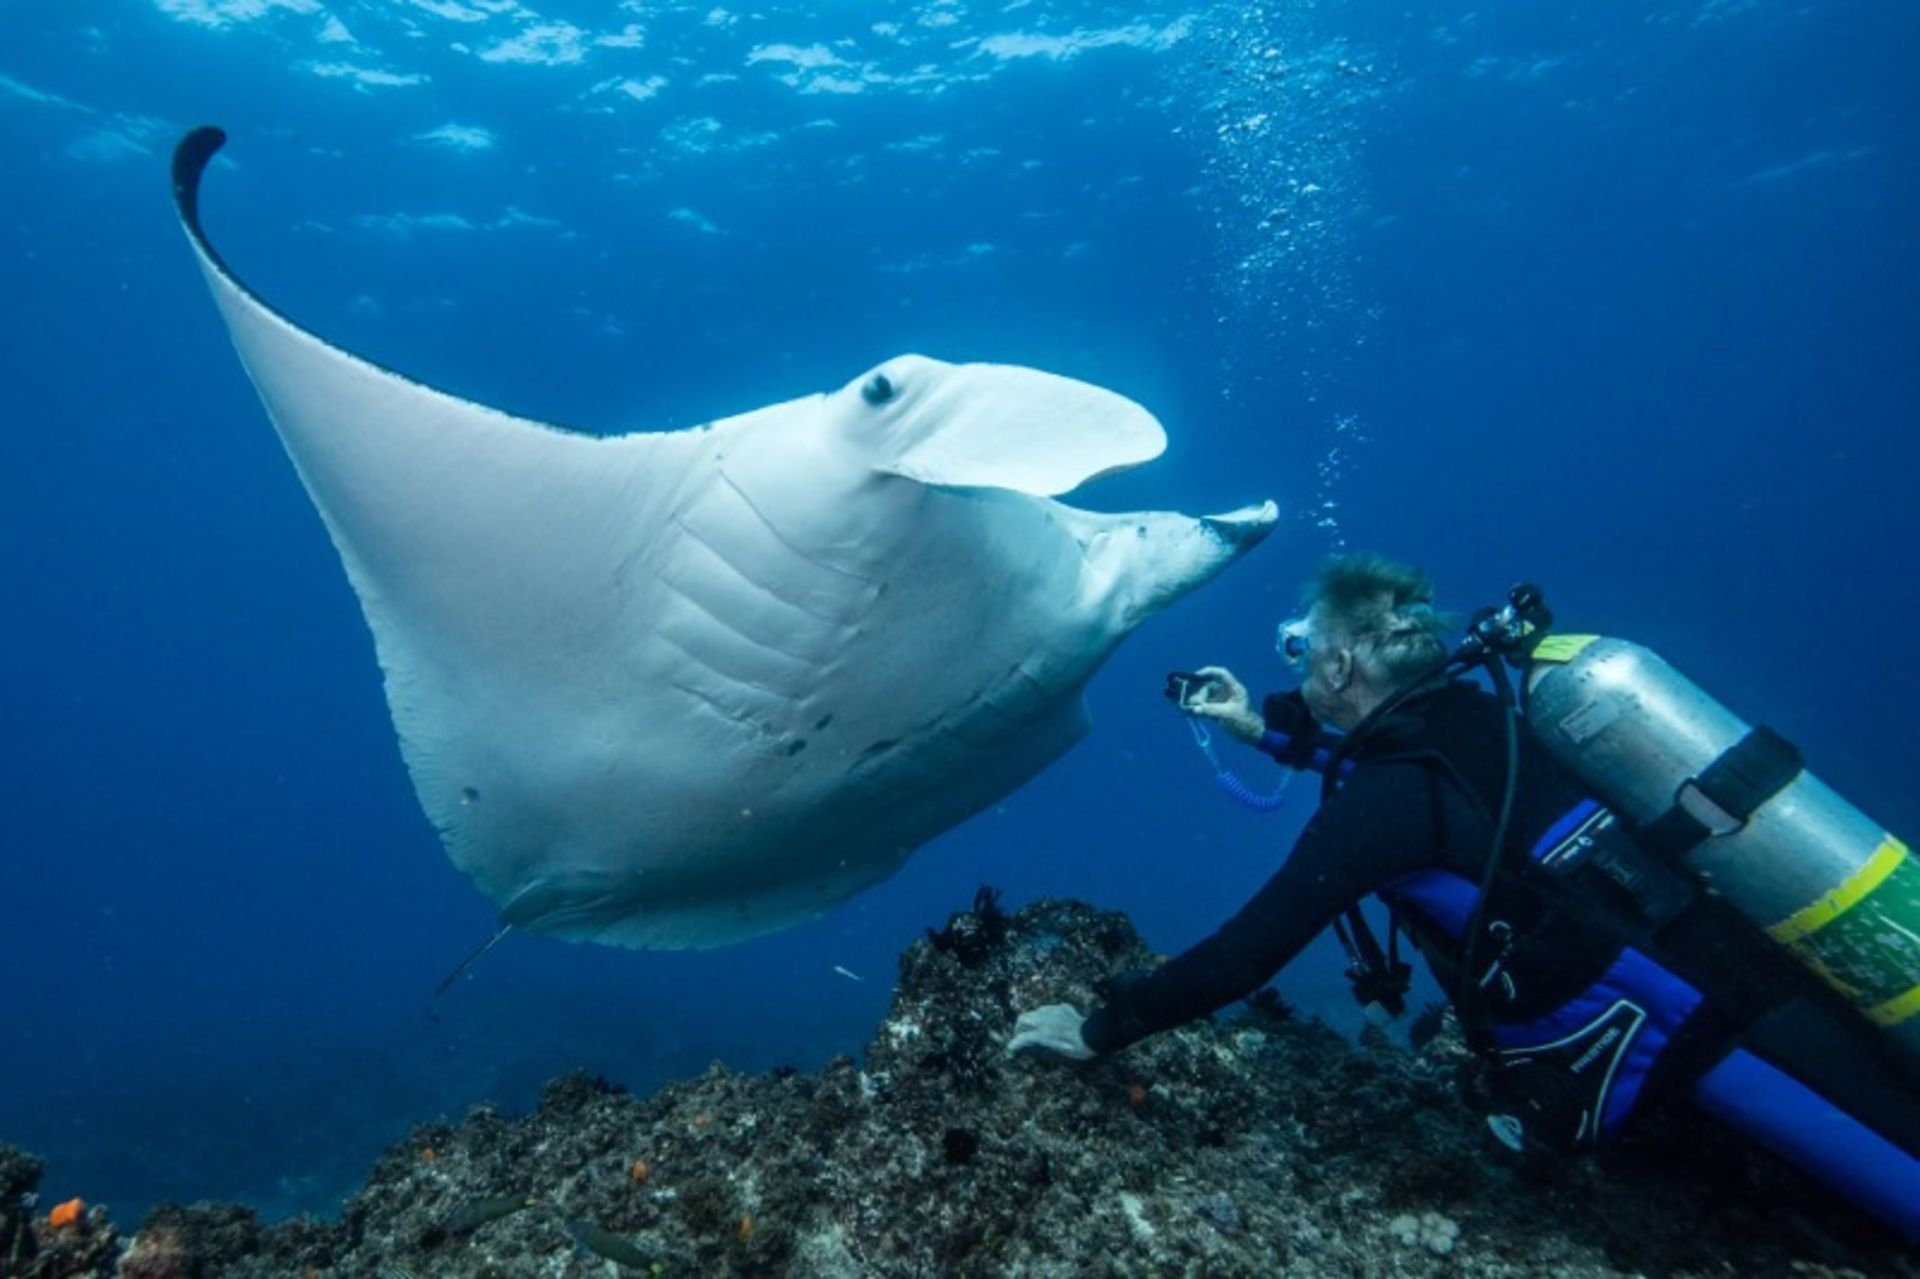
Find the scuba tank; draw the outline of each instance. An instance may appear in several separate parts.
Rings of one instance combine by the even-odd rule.
[[[1797,958],[1882,1031],[1907,1063],[1920,1065],[1920,866],[1903,843],[1803,768],[1797,749],[1764,727],[1751,727],[1652,652],[1622,639],[1521,631],[1508,651],[1525,654],[1527,719],[1535,735],[1603,801],[1635,827],[1644,846],[1684,868]]]

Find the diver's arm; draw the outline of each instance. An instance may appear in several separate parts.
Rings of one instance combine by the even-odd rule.
[[[1311,820],[1283,866],[1243,908],[1214,934],[1148,974],[1117,985],[1110,1002],[1089,1015],[1081,1031],[1086,1046],[1099,1055],[1114,1052],[1147,1035],[1193,1020],[1252,993],[1295,957],[1340,912],[1389,880],[1431,864],[1436,852],[1424,819],[1428,813],[1421,768],[1411,764],[1378,766],[1356,774],[1345,790]]]
[[[1251,744],[1284,766],[1295,770],[1326,767],[1341,736],[1323,731],[1297,688],[1286,693],[1271,694],[1264,700],[1261,716],[1263,731]]]

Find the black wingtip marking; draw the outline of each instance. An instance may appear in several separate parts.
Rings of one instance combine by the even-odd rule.
[[[201,183],[208,165],[229,139],[225,131],[217,126],[203,126],[190,130],[176,145],[172,156],[171,173],[174,200],[179,217],[197,250],[222,278],[260,310],[311,338],[315,336],[291,321],[247,286],[229,267],[208,238],[200,222],[199,201]],[[314,338],[348,359],[355,360],[383,374],[416,386],[425,385],[380,363],[324,343],[324,339]],[[577,434],[591,433],[555,424],[547,424],[550,429]]]
[[[227,264],[211,242],[200,221],[200,189],[206,169],[228,140],[226,132],[217,126],[201,126],[186,133],[176,145],[172,156],[171,173],[174,202],[183,226],[201,257],[227,283],[262,311],[297,331],[307,333],[249,288]],[[345,357],[357,360],[390,376],[411,382],[404,375],[335,347],[329,347]]]
[[[225,130],[212,126],[202,126],[191,131],[182,138],[175,148],[172,163],[172,180],[175,205],[183,221],[196,238],[205,243],[199,223],[199,188],[204,171],[214,156],[227,142]]]
[[[201,126],[190,131],[180,139],[173,152],[171,171],[174,202],[183,225],[199,253],[226,282],[260,309],[297,329],[295,325],[246,285],[228,265],[208,237],[200,221],[200,188],[206,169],[228,140],[227,132],[217,126]]]
[[[245,293],[252,295],[227,266],[204,232],[199,218],[199,198],[201,182],[206,169],[215,155],[226,143],[228,136],[224,130],[215,126],[201,126],[190,131],[176,144],[171,166],[174,201],[179,216],[197,248],[219,271]]]

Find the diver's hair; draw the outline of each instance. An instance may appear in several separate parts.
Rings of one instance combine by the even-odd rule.
[[[1325,624],[1354,651],[1356,663],[1374,680],[1397,688],[1434,669],[1449,653],[1445,637],[1456,622],[1433,608],[1433,587],[1423,571],[1368,552],[1328,558],[1302,594],[1303,612],[1318,606]]]

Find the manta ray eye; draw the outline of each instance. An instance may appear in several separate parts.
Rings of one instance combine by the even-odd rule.
[[[870,405],[879,406],[888,402],[896,395],[896,388],[889,378],[877,372],[864,385],[861,392],[864,400]]]

